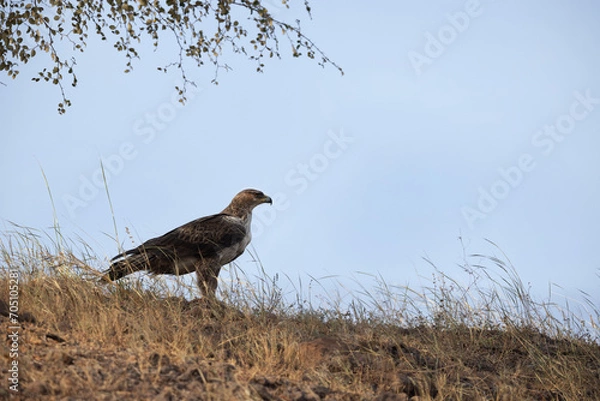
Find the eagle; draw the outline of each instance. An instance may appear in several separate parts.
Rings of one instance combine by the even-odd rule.
[[[238,193],[222,212],[197,219],[181,226],[159,237],[148,240],[136,248],[128,250],[112,258],[110,267],[104,272],[103,280],[114,281],[138,271],[148,271],[152,274],[182,275],[196,272],[198,285],[204,298],[214,299],[218,282],[217,280],[221,267],[233,261],[242,254],[251,240],[251,228],[252,212],[255,207],[264,203],[272,204],[272,199],[259,190],[245,189]]]

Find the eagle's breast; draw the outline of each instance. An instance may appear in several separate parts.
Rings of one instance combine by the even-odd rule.
[[[243,218],[232,216],[227,216],[226,219],[231,223],[240,225],[244,227],[245,233],[244,237],[239,241],[230,245],[230,246],[221,249],[218,254],[221,265],[228,264],[242,254],[247,246],[251,240],[251,214],[249,214]]]

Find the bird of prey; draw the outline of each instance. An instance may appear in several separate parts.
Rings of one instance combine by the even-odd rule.
[[[251,222],[253,208],[264,203],[272,204],[272,199],[260,191],[253,189],[245,189],[237,194],[226,208],[220,213],[200,218],[183,225],[159,237],[148,240],[141,245],[116,256],[111,261],[111,265],[104,273],[104,280],[114,281],[137,271],[148,271],[153,274],[181,275],[196,272],[198,285],[204,298],[214,298],[217,286],[217,278],[222,266],[231,262],[241,255],[251,240]]]

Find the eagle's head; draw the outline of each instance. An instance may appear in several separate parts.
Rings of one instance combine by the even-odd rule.
[[[246,189],[238,193],[234,198],[234,200],[238,199],[242,202],[253,205],[252,207],[256,206],[263,203],[267,203],[272,204],[272,199],[261,191],[253,189]]]
[[[222,212],[228,214],[235,215],[240,217],[252,211],[257,206],[264,203],[272,204],[272,199],[259,190],[251,189],[245,189],[238,193],[233,199],[227,208]]]

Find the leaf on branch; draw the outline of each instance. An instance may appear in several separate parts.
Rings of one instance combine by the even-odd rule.
[[[132,44],[142,42],[143,37],[149,37],[153,47],[157,49],[161,36],[171,36],[176,42],[174,61],[163,67],[156,68],[164,73],[171,66],[179,69],[185,85],[194,83],[186,78],[185,66],[190,62],[202,67],[207,59],[215,66],[215,78],[211,81],[217,85],[217,74],[220,69],[230,70],[228,66],[220,61],[227,49],[231,49],[233,54],[244,54],[248,59],[258,61],[257,72],[263,72],[265,65],[260,60],[265,56],[280,58],[279,42],[283,37],[293,43],[291,55],[296,58],[302,56],[302,47],[309,59],[317,59],[319,65],[331,64],[343,74],[342,70],[302,32],[299,19],[294,25],[274,18],[263,0],[207,0],[196,2],[189,2],[178,0],[111,0],[104,2],[61,0],[42,2],[35,0],[18,0],[8,2],[0,1],[0,69],[13,79],[18,75],[17,63],[27,63],[44,52],[50,55],[50,65],[46,64],[33,80],[51,82],[60,88],[62,99],[58,106],[59,113],[63,114],[70,105],[62,85],[64,72],[72,77],[71,85],[76,87],[77,81],[73,66],[77,63],[67,51],[84,52],[90,28],[102,40],[108,40],[108,35],[112,35],[113,47],[118,51],[124,51],[127,62],[124,72],[129,74],[133,67],[131,60],[140,56]],[[313,18],[308,1],[304,0],[304,7],[309,17]],[[289,9],[289,0],[280,0],[285,7]],[[71,43],[69,47],[56,45],[61,42]]]

